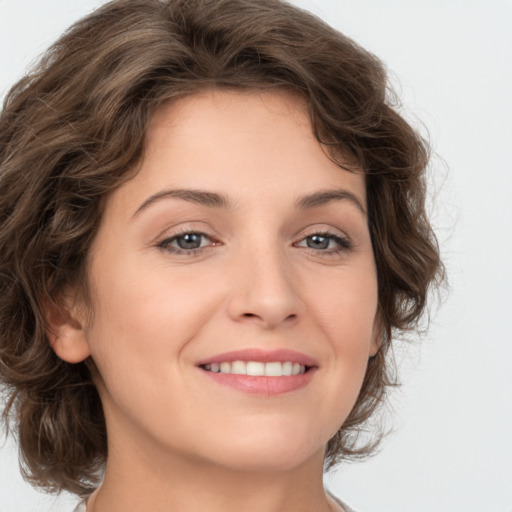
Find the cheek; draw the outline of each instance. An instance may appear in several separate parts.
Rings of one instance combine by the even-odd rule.
[[[376,276],[371,267],[369,271],[356,275],[347,273],[338,283],[325,281],[323,293],[316,292],[311,298],[309,305],[311,316],[328,341],[325,361],[327,366],[325,374],[330,380],[324,387],[323,413],[333,419],[330,435],[334,434],[349,414],[358,396],[366,371],[369,357],[374,351],[376,317],[378,300]]]
[[[369,262],[359,272],[345,271],[336,276],[328,276],[324,279],[318,279],[310,287],[308,306],[330,340],[333,349],[364,356],[372,343],[378,303],[377,279],[373,265]]]
[[[176,363],[180,352],[214,313],[217,302],[211,291],[212,287],[205,283],[192,282],[184,276],[174,274],[172,280],[166,279],[169,270],[156,268],[129,272],[118,266],[114,272],[99,273],[96,287],[95,314],[93,324],[88,335],[93,356],[101,373],[107,375],[113,372],[117,376],[125,369],[130,379],[133,375],[132,368],[152,374],[162,366],[162,361],[167,361],[169,365]]]

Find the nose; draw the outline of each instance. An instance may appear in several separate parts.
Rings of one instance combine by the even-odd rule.
[[[231,292],[228,305],[228,313],[232,320],[258,325],[267,330],[294,324],[299,320],[303,308],[299,292],[299,282],[292,269],[281,251],[277,249],[268,248],[258,251],[244,251],[244,254],[240,255],[230,274],[232,281]]]

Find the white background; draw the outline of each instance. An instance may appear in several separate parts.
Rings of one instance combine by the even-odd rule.
[[[394,0],[296,0],[296,4],[309,9],[381,57],[393,72],[410,119],[421,119],[428,128],[436,154],[432,166],[436,188],[434,220],[449,273],[451,289],[449,297],[439,311],[426,338],[399,351],[404,385],[391,399],[394,432],[385,442],[380,454],[366,462],[345,466],[327,478],[328,487],[360,512],[512,512],[512,325],[512,228],[512,176],[512,0]],[[0,98],[19,75],[68,25],[103,2],[99,0],[0,0]],[[20,479],[13,444],[0,445],[0,512],[63,512],[72,509],[73,498],[65,495],[57,499],[36,493]]]

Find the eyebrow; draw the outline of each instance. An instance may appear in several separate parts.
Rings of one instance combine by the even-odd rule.
[[[366,217],[367,213],[361,201],[357,195],[345,189],[329,189],[325,190],[321,190],[298,199],[295,204],[296,208],[301,210],[315,208],[325,205],[333,201],[346,200],[355,205]]]
[[[132,216],[134,218],[151,205],[163,199],[176,198],[208,207],[213,208],[232,209],[234,204],[224,195],[219,193],[199,190],[187,189],[166,189],[148,197],[138,208]],[[346,200],[355,205],[366,217],[367,213],[361,201],[356,194],[344,189],[329,189],[318,191],[304,196],[295,201],[294,205],[296,209],[303,210],[315,208],[325,205],[333,201]]]
[[[132,217],[132,218],[140,214],[145,209],[154,203],[162,199],[169,198],[176,198],[201,205],[213,208],[222,208],[227,209],[232,207],[231,203],[227,197],[218,193],[199,190],[185,189],[169,189],[167,190],[163,190],[151,196],[144,201],[135,212]]]

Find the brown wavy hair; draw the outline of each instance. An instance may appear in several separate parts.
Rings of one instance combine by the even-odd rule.
[[[365,173],[370,229],[378,275],[379,313],[382,325],[381,348],[370,361],[361,391],[352,413],[327,446],[326,467],[367,453],[376,446],[375,438],[362,446],[357,437],[393,382],[389,349],[396,334],[416,328],[424,313],[430,288],[437,287],[444,275],[437,243],[425,212],[425,171],[429,158],[429,146],[402,117],[389,92],[385,69],[378,59],[313,15],[279,0],[114,0],[72,26],[48,51],[37,66],[15,85],[6,96],[0,116],[0,379],[8,395],[3,419],[19,437],[24,475],[34,484],[54,491],[65,490],[84,495],[98,484],[107,455],[107,437],[101,402],[91,376],[91,360],[72,365],[59,359],[49,346],[43,305],[57,301],[67,286],[81,286],[87,296],[87,258],[108,194],[131,176],[143,153],[146,129],[153,112],[165,102],[207,88],[267,89],[288,88],[306,99],[316,135],[333,156],[350,154]]]

